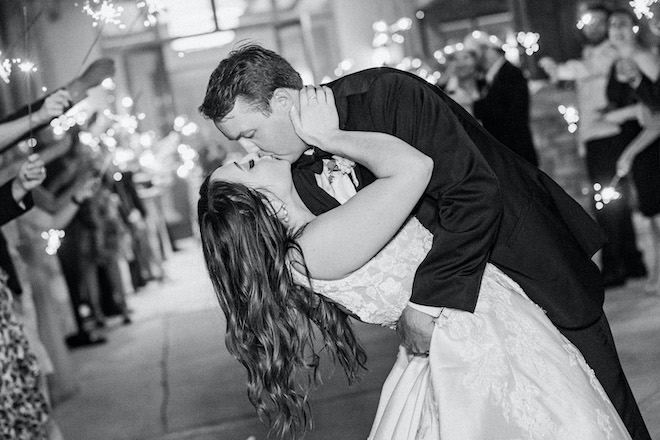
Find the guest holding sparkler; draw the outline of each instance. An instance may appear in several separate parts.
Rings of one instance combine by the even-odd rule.
[[[607,96],[610,103],[616,110],[606,114],[606,119],[620,122],[621,132],[619,138],[621,154],[617,162],[617,176],[623,176],[630,170],[637,194],[637,203],[639,211],[650,220],[653,258],[647,285],[648,290],[658,292],[660,288],[660,190],[660,143],[657,139],[660,132],[653,127],[658,125],[657,116],[653,116],[647,107],[639,103],[638,97],[625,80],[621,82],[624,65],[620,61],[612,69],[607,91]],[[626,9],[612,11],[609,21],[609,39],[617,47],[620,59],[628,63],[634,63],[646,76],[654,82],[660,77],[660,58],[649,48],[645,48],[638,42],[633,27],[636,23],[635,17]],[[642,131],[642,125],[649,125],[648,129]]]
[[[628,202],[630,198],[626,185],[619,188],[622,200],[602,200],[610,195],[599,193],[616,174],[616,161],[626,145],[620,142],[621,128],[617,121],[610,121],[604,118],[602,110],[608,106],[606,92],[610,69],[618,56],[617,48],[608,38],[608,21],[611,10],[604,3],[592,3],[581,11],[582,34],[585,41],[581,59],[559,64],[548,58],[541,59],[539,63],[552,80],[571,80],[575,81],[580,119],[578,134],[581,148],[584,152],[586,169],[590,180],[596,191],[594,203],[594,214],[599,225],[605,230],[608,240],[602,250],[601,259],[601,269],[605,287],[611,287],[623,284],[629,278],[637,278],[646,276],[646,269],[642,260],[642,253],[637,249],[635,232],[632,221],[632,210]]]

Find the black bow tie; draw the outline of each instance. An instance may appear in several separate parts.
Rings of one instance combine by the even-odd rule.
[[[317,186],[316,175],[322,174],[323,170],[323,159],[331,159],[333,155],[315,147],[312,154],[303,154],[292,166],[292,177],[295,187],[304,203],[315,215],[319,215],[324,212],[335,207],[339,206],[339,202],[322,189]]]

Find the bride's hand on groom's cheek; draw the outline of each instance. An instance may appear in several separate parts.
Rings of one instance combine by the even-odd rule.
[[[339,119],[334,100],[334,96],[331,89],[325,86],[321,87],[307,86],[299,91],[299,106],[293,106],[290,111],[290,117],[295,130],[299,137],[308,144],[320,147],[336,132],[339,131]]]

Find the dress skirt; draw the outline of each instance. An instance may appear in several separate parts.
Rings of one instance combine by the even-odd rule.
[[[520,286],[493,265],[487,264],[475,313],[445,309],[436,321],[428,357],[410,355],[401,347],[396,363],[384,385],[369,440],[423,440],[520,439],[575,440],[631,439],[628,432],[600,384],[580,353],[553,325],[542,310],[527,298]]]

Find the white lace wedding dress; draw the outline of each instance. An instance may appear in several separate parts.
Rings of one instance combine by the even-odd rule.
[[[597,379],[577,349],[554,327],[541,309],[529,300],[518,285],[495,266],[487,264],[475,313],[446,309],[436,321],[428,357],[410,356],[401,348],[396,362],[383,387],[376,416],[369,440],[440,439],[444,440],[503,439],[592,440],[629,439],[627,431]],[[382,251],[367,264],[344,279],[333,281],[312,280],[314,290],[351,310],[364,322],[394,327],[409,298],[415,270],[431,247],[432,235],[416,220],[412,218]],[[308,284],[302,275],[294,272],[297,282]]]

